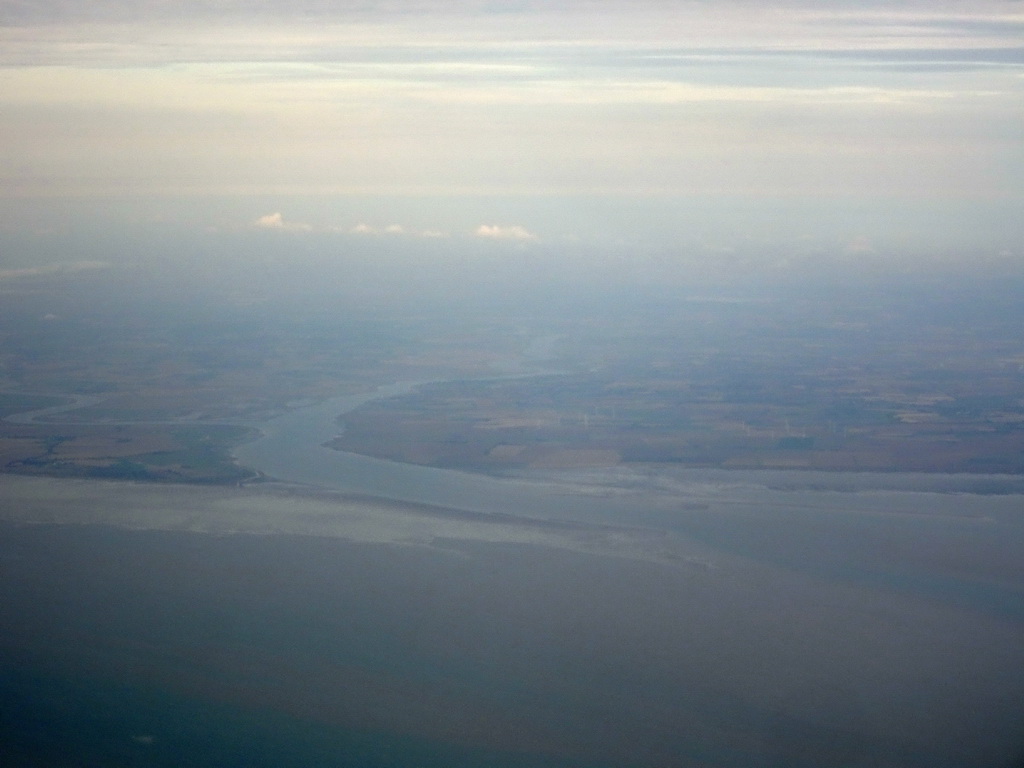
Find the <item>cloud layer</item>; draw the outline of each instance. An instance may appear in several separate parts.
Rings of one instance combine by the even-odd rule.
[[[263,2],[72,2],[0,3],[0,199],[115,196],[252,196],[272,211],[287,205],[296,218],[267,213],[255,226],[274,231],[318,231],[317,218],[288,201],[329,196],[419,198],[437,202],[390,232],[386,210],[352,210],[346,232],[414,237],[473,231],[481,238],[529,241],[532,232],[556,230],[509,210],[487,210],[471,221],[461,209],[466,198],[558,201],[559,238],[600,230],[607,218],[574,201],[590,196],[646,201],[663,198],[838,201],[836,211],[888,199],[887,209],[933,200],[935,219],[975,226],[977,201],[1024,200],[1024,15],[1019,4],[984,0],[970,3],[871,0],[819,3],[791,0],[769,5],[738,0],[683,3],[611,0],[502,5],[473,1],[348,4]],[[863,231],[863,222],[851,221],[833,234],[843,244]],[[797,237],[813,218],[797,214],[782,224]]]

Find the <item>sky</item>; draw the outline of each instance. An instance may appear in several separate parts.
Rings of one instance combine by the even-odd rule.
[[[0,279],[64,263],[72,270],[136,257],[141,250],[184,263],[218,251],[375,252],[444,255],[501,252],[570,263],[655,263],[675,269],[739,269],[754,261],[783,268],[829,261],[939,260],[1024,262],[1024,5],[1016,0],[901,2],[866,0],[753,2],[747,0],[393,1],[175,0],[0,0]]]

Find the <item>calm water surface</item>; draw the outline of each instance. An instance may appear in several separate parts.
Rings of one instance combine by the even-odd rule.
[[[396,464],[322,448],[339,430],[335,417],[371,398],[409,390],[397,384],[373,395],[341,398],[287,414],[265,425],[263,438],[238,449],[238,460],[280,480],[485,514],[580,522],[575,535],[610,541],[640,529],[647,552],[566,549],[542,542],[471,541],[454,535],[402,545],[313,536],[206,535],[187,531],[126,530],[121,527],[0,523],[0,740],[6,765],[650,766],[1012,766],[1024,753],[1024,496],[963,491],[1016,488],[1017,479],[694,471],[592,471],[499,478]],[[160,490],[169,504],[205,509],[186,488]],[[53,481],[52,505],[75,506],[61,481]],[[100,485],[114,507],[128,485]],[[704,552],[699,563],[672,553]]]

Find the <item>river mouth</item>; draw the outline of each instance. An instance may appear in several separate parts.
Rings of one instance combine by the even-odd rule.
[[[295,409],[260,426],[263,436],[236,449],[236,459],[273,479],[234,488],[0,476],[0,639],[0,689],[23,720],[0,719],[0,736],[17,737],[27,753],[43,747],[23,740],[43,723],[62,723],[55,739],[69,755],[94,755],[102,765],[118,754],[203,765],[203,744],[260,744],[243,753],[253,766],[301,765],[303,760],[367,766],[708,766],[745,768],[771,758],[791,766],[854,765],[961,767],[966,749],[983,764],[1011,764],[1021,751],[1019,709],[1006,705],[1024,697],[1024,579],[1019,554],[1024,543],[1021,498],[1008,478],[616,468],[486,476],[378,460],[323,447],[338,431],[337,417],[371,399],[411,392],[412,382]],[[963,492],[969,482],[1008,482],[1001,493]]]

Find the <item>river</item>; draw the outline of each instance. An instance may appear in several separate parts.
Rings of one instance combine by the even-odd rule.
[[[487,476],[383,461],[323,447],[341,429],[337,418],[373,399],[410,393],[417,383],[400,383],[290,411],[261,425],[262,436],[236,450],[237,461],[278,481],[230,489],[0,476],[0,715],[0,741],[16,739],[28,755],[61,744],[63,765],[91,755],[102,765],[132,754],[133,764],[427,766],[602,766],[866,766],[948,768],[1013,764],[1024,752],[1024,500],[1018,477],[731,471],[629,467]],[[508,365],[503,375],[528,375],[523,366]]]
[[[388,500],[425,504],[469,512],[591,524],[640,527],[696,539],[714,547],[797,570],[860,583],[879,583],[961,602],[968,599],[1024,622],[1024,598],[1011,565],[1024,544],[1024,498],[1019,477],[997,476],[713,470],[660,467],[656,469],[616,468],[550,472],[524,472],[515,477],[499,477],[400,463],[332,449],[324,446],[342,430],[337,418],[374,399],[404,395],[416,389],[415,383],[397,383],[363,394],[340,397],[282,415],[262,426],[262,437],[235,450],[237,461],[274,479]],[[943,551],[943,560],[960,565],[939,570],[932,552],[931,575],[915,576],[922,564],[914,549],[922,539]],[[1009,490],[1002,493],[979,493],[994,487]]]

